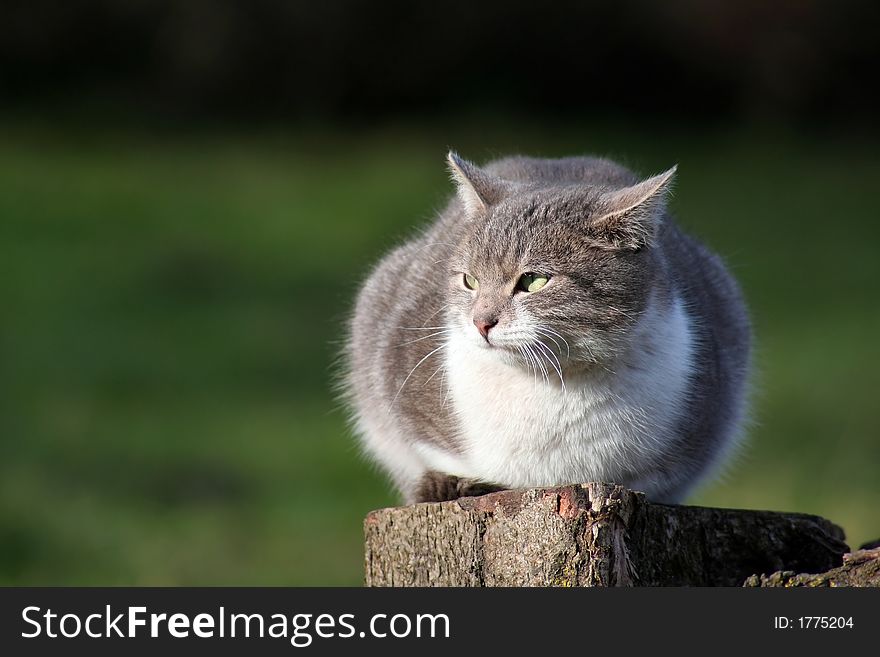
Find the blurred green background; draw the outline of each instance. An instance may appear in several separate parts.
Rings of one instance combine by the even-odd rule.
[[[443,157],[450,145],[477,162],[513,152],[544,156],[596,153],[616,157],[646,175],[680,163],[673,208],[681,223],[723,255],[745,289],[756,332],[753,420],[746,448],[726,476],[694,497],[693,503],[823,514],[843,526],[852,545],[880,537],[880,368],[880,233],[875,196],[880,175],[879,138],[857,104],[816,108],[820,85],[777,97],[760,95],[777,78],[736,88],[740,103],[717,93],[709,107],[664,95],[638,107],[638,93],[566,112],[564,100],[514,107],[505,101],[525,86],[514,80],[440,103],[418,86],[382,102],[351,103],[361,85],[388,72],[382,68],[331,80],[314,75],[304,93],[348,82],[348,90],[296,105],[297,93],[261,91],[250,104],[225,102],[236,94],[215,81],[200,91],[162,88],[151,105],[141,102],[155,80],[123,57],[115,78],[93,62],[55,81],[49,62],[63,60],[68,50],[36,40],[37,28],[18,50],[6,41],[0,59],[8,94],[0,108],[0,576],[0,584],[273,585],[351,585],[362,581],[361,522],[367,510],[397,502],[388,484],[359,454],[331,388],[348,310],[359,283],[380,254],[429,221],[451,193]],[[88,25],[123,25],[109,3],[94,3]],[[773,52],[753,65],[759,73],[777,61]],[[22,2],[13,22],[19,29],[30,15]],[[69,20],[61,33],[84,37]],[[105,48],[125,48],[119,35]],[[208,74],[183,67],[196,80]]]

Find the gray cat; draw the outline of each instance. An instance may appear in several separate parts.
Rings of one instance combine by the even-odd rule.
[[[505,488],[535,487],[592,481],[615,482],[646,493],[653,502],[680,503],[696,484],[719,467],[742,431],[751,330],[740,291],[718,257],[678,229],[664,206],[675,168],[643,181],[615,162],[589,157],[548,160],[513,156],[479,168],[450,152],[448,162],[459,193],[425,232],[387,255],[363,285],[349,329],[345,390],[364,449],[388,471],[407,501],[438,501]]]

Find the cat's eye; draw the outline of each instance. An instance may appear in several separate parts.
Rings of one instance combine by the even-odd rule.
[[[549,282],[549,276],[547,276],[531,272],[525,272],[519,279],[517,283],[517,288],[518,290],[531,293],[536,292],[543,288]]]
[[[465,287],[471,290],[477,290],[479,287],[479,283],[476,278],[468,274],[464,274],[463,279]]]

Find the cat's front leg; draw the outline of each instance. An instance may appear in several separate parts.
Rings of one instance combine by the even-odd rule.
[[[474,497],[497,491],[504,490],[503,486],[488,483],[470,479],[461,478],[434,471],[428,471],[422,477],[416,489],[414,497],[416,502],[440,502],[453,500],[463,497]]]

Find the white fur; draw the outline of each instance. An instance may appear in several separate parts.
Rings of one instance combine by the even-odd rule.
[[[387,468],[395,484],[402,490],[409,490],[424,472],[426,467],[424,458],[417,453],[394,424],[389,413],[380,407],[372,407],[359,414],[355,420],[355,430],[362,438],[360,442],[363,449],[374,460]]]
[[[689,318],[683,303],[677,299],[667,308],[662,310],[650,305],[636,327],[631,349],[608,370],[599,368],[576,376],[567,376],[564,389],[548,362],[551,377],[546,381],[519,366],[508,363],[495,349],[482,347],[465,332],[456,332],[449,340],[445,353],[449,401],[460,422],[465,449],[458,456],[426,446],[418,446],[418,454],[429,469],[514,487],[535,487],[587,481],[612,481],[637,486],[650,495],[652,490],[651,468],[668,444],[686,397],[695,352]]]

